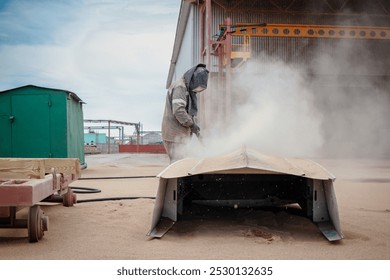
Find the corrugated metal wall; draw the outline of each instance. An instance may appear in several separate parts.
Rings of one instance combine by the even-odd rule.
[[[364,25],[377,26],[390,26],[389,17],[370,17],[366,15],[351,14],[347,14],[343,16],[327,14],[325,15],[312,15],[308,14],[302,15],[295,15],[279,12],[266,13],[244,10],[245,6],[253,9],[257,7],[261,7],[262,1],[244,1],[242,5],[230,4],[235,9],[231,10],[225,9],[218,4],[212,3],[212,34],[218,34],[219,30],[219,25],[224,23],[224,20],[229,17],[232,24],[243,23],[267,23],[296,24],[337,25],[360,26]],[[320,51],[325,51],[331,54],[336,52],[340,39],[302,38],[286,38],[264,37],[251,37],[251,58],[256,61],[265,62],[276,60],[281,60],[290,63],[297,63],[301,64],[312,60]],[[386,53],[389,51],[389,43],[385,41],[379,42],[368,42],[365,40],[357,40],[352,43],[363,48],[368,47],[371,52],[387,59]],[[213,71],[217,71],[218,61],[216,57],[212,58]],[[233,37],[233,43],[240,43],[243,38]],[[288,5],[292,1],[277,1],[281,5]],[[343,74],[349,74],[348,72]]]
[[[200,62],[200,30],[201,26],[200,21],[200,14],[198,6],[192,4],[192,6],[188,20],[179,55],[175,70],[175,74],[173,78],[173,82],[174,81],[179,78],[189,69],[196,64]]]
[[[305,5],[312,1],[301,1],[281,0],[273,1],[282,7],[292,6],[290,12],[284,12],[279,10],[268,1],[253,0],[249,1],[221,1],[216,2],[212,1],[211,32],[212,38],[206,38],[206,32],[204,32],[204,42],[215,38],[219,31],[219,25],[224,23],[225,19],[229,17],[232,23],[269,23],[302,24],[317,24],[321,25],[330,24],[357,26],[365,25],[378,26],[389,26],[389,16],[379,14],[378,5],[382,6],[384,10],[389,11],[390,7],[389,1],[382,0],[376,3],[359,1],[367,6],[367,13],[363,14],[346,10],[343,15],[332,12],[325,1],[315,1],[311,3],[317,3],[316,14],[310,14],[307,10]],[[314,58],[312,49],[326,49],[328,53],[337,52],[337,39],[290,38],[251,37],[251,43],[252,59],[265,62],[278,59],[291,63],[304,63]],[[200,56],[201,32],[201,14],[200,9],[201,5],[198,1],[193,3],[178,61],[174,79],[178,78],[184,71],[202,60]],[[373,53],[385,54],[388,49],[388,42],[370,44]],[[212,55],[209,67],[212,72],[217,72],[218,58]],[[339,0],[327,0],[334,7],[340,7],[347,2]],[[233,37],[233,43],[240,43],[243,38]],[[367,44],[363,40],[353,42],[357,44]],[[376,16],[371,17],[368,13],[372,13]],[[206,26],[205,21],[202,26]]]

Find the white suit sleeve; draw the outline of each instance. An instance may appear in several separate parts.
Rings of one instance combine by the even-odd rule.
[[[188,113],[186,109],[187,105],[187,97],[185,88],[181,87],[176,87],[172,92],[172,106],[173,114],[178,121],[182,126],[189,127],[193,125],[193,121],[191,117]]]

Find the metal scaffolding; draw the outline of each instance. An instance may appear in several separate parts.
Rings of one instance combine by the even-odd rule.
[[[118,129],[118,126],[112,126],[112,124],[119,124],[123,125],[134,126],[135,128],[137,141],[137,145],[139,145],[140,140],[140,136],[142,128],[142,126],[140,122],[138,123],[128,122],[113,120],[100,120],[84,119],[84,123],[107,123],[107,126],[103,126],[103,128],[108,130],[108,140],[109,138],[108,145],[108,154],[110,154],[110,143],[111,133],[111,129]],[[123,128],[122,130],[122,136],[123,134]],[[84,126],[87,127],[88,129],[88,126]],[[122,138],[123,140],[123,135]]]

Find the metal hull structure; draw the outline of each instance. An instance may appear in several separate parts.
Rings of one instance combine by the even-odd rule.
[[[334,187],[335,177],[320,165],[310,160],[302,159],[271,156],[265,155],[254,150],[243,147],[239,150],[228,154],[201,159],[189,158],[183,159],[170,165],[158,175],[159,183],[149,236],[160,238],[166,233],[181,216],[191,212],[194,205],[202,205],[208,207],[231,207],[235,208],[281,206],[298,203],[306,216],[316,223],[323,234],[330,241],[342,240],[343,236],[341,230],[336,197]]]

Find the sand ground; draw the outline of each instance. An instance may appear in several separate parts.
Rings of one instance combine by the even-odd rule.
[[[304,259],[356,260],[390,259],[390,160],[380,160],[314,159],[337,177],[335,184],[342,230],[345,237],[341,242],[329,243],[310,220],[286,211],[242,210],[208,218],[180,221],[161,239],[152,239],[145,235],[149,230],[154,203],[154,199],[144,198],[129,200],[121,200],[79,203],[72,207],[64,207],[60,205],[41,205],[50,220],[49,229],[38,243],[28,243],[27,229],[0,229],[0,259],[6,260],[39,259],[59,260],[132,259],[142,260],[153,259],[273,259],[281,260]],[[141,154],[113,154],[111,155],[91,155],[86,157],[88,168],[82,171],[82,178],[142,176],[155,176],[169,164],[166,155]],[[78,180],[71,186],[95,188],[100,189],[102,193],[90,194],[78,194],[78,200],[94,198],[126,196],[139,197],[155,197],[159,179],[151,177],[137,178]],[[17,215],[24,216],[26,211],[22,210]]]

